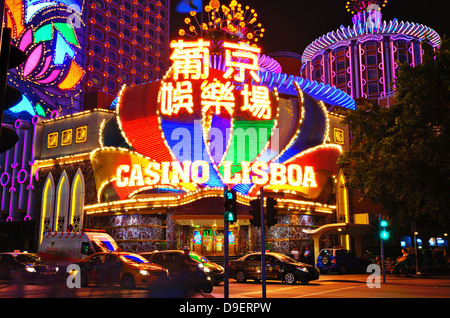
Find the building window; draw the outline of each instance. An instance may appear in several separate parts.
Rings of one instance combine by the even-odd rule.
[[[131,24],[132,24],[132,20],[131,16],[127,15],[129,14],[124,14],[124,19],[126,23]]]
[[[369,69],[368,72],[368,80],[372,80],[377,79],[378,72],[377,70]]]
[[[110,25],[111,30],[116,31],[120,30],[119,29],[118,25],[114,20],[110,20],[109,23],[109,27]]]
[[[93,61],[93,67],[96,69],[101,70],[103,69],[103,65],[101,60],[95,59]]]
[[[117,86],[116,88],[116,82],[112,80],[108,80],[107,83],[107,85],[108,89],[113,91],[116,90]]]
[[[132,37],[131,36],[131,30],[125,27],[123,30],[124,35],[128,38]]]
[[[117,62],[118,60],[117,55],[114,51],[110,50],[108,52],[108,56],[110,60],[111,61],[113,62]]]
[[[124,52],[131,53],[131,48],[129,44],[125,43],[123,43],[122,47],[124,51]]]
[[[118,41],[114,36],[110,36],[109,38],[109,42],[111,46],[116,47],[118,46]]]
[[[103,47],[98,44],[94,44],[93,46],[93,50],[96,54],[101,55],[103,54]]]
[[[376,56],[372,55],[368,55],[370,56],[367,56],[367,64],[370,65],[375,65],[377,61]]]
[[[369,96],[370,95],[378,94],[378,85],[376,84],[369,84],[368,89]]]
[[[104,35],[103,32],[97,29],[95,29],[94,32],[94,36],[97,40],[101,40],[100,41],[104,39]]]
[[[108,68],[108,73],[111,75],[116,75],[116,67],[115,67],[111,65],[109,65]]]

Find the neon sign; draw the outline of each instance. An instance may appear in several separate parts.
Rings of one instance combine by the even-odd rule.
[[[208,162],[199,160],[192,162],[186,161],[181,164],[177,161],[173,162],[165,162],[159,163],[151,162],[145,167],[140,164],[126,165],[120,165],[116,170],[116,185],[121,188],[123,187],[148,186],[159,184],[164,184],[195,183],[200,184],[209,182],[210,171]],[[306,165],[303,169],[300,165],[294,164],[287,165],[276,163],[270,163],[258,162],[254,163],[246,162],[241,163],[242,172],[232,175],[231,168],[231,162],[224,162],[224,176],[223,180],[225,184],[253,184],[263,185],[267,184],[274,185],[284,185],[308,187],[317,187],[317,184],[313,167]]]
[[[218,116],[224,111],[231,116],[235,113],[236,106],[242,112],[247,112],[251,117],[268,120],[272,118],[272,106],[269,88],[265,86],[254,85],[248,84],[251,80],[256,83],[260,83],[261,79],[257,73],[259,69],[258,60],[258,55],[261,51],[260,48],[241,42],[237,43],[227,42],[223,43],[227,71],[220,75],[210,76],[210,48],[211,42],[200,39],[196,41],[185,42],[182,40],[172,41],[171,46],[174,50],[170,58],[173,62],[171,73],[163,81],[159,93],[158,101],[160,105],[160,110],[163,115],[172,116],[177,116],[184,113],[193,114],[194,108],[195,91],[201,92],[199,96],[202,114],[212,111]],[[171,82],[170,76],[174,82]]]
[[[225,10],[232,15],[243,9],[233,1],[230,5],[233,9],[207,6],[210,14],[215,16],[211,23],[202,26],[205,37],[187,41],[183,40],[171,41],[171,67],[162,80],[122,88],[116,103],[116,118],[103,125],[100,131],[100,147],[90,154],[100,203],[104,197],[103,192],[114,190],[120,200],[126,199],[144,191],[152,191],[159,188],[172,189],[176,195],[227,186],[240,195],[257,196],[261,187],[298,194],[312,200],[317,199],[329,181],[330,176],[337,174],[338,168],[336,162],[342,151],[341,145],[330,144],[328,114],[325,105],[314,97],[303,93],[304,85],[297,81],[291,82],[298,99],[283,99],[278,94],[278,86],[269,85],[266,73],[261,72],[261,49],[253,42],[261,27],[252,18],[246,28],[234,25],[228,14],[223,16],[226,21],[219,22],[218,10]],[[119,140],[112,140],[113,126],[120,135]],[[228,35],[221,37],[213,36],[220,30]],[[191,23],[189,17],[184,22]],[[220,68],[215,61],[220,60]]]

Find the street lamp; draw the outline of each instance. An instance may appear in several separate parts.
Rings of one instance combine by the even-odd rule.
[[[415,246],[416,262],[416,274],[419,275],[420,275],[420,273],[418,267],[418,255],[417,242],[417,238],[418,232],[414,232],[414,240]]]

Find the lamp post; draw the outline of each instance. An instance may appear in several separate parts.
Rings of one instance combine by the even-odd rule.
[[[417,238],[418,232],[414,232],[414,240],[415,246],[416,262],[416,275],[420,275],[420,273],[418,267],[418,255],[417,242]]]

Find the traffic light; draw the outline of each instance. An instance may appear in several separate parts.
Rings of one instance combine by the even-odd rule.
[[[276,217],[277,211],[278,210],[274,207],[277,205],[277,200],[271,197],[268,197],[266,201],[266,209],[267,215],[266,220],[266,225],[269,227],[275,225],[278,221]]]
[[[12,107],[19,103],[22,99],[22,93],[17,89],[7,85],[7,74],[9,69],[15,68],[27,60],[24,52],[19,49],[15,46],[11,44],[11,29],[0,26],[1,47],[0,56],[0,124],[3,120],[3,111]],[[14,129],[4,127],[0,125],[0,154],[11,148],[16,144],[19,139]]]
[[[260,227],[261,225],[261,212],[260,199],[255,199],[250,201],[251,209],[250,208],[250,213],[253,217],[254,218],[250,220],[251,225],[255,226],[256,227]]]
[[[384,220],[380,220],[379,227],[380,225],[380,237],[382,240],[386,240],[389,239],[389,234],[388,225],[389,225],[388,221],[383,219]]]
[[[224,218],[225,221],[231,223],[236,222],[237,218],[237,212],[236,195],[236,191],[234,190],[230,190],[226,189],[224,192],[224,199],[225,197],[224,205],[225,209]]]

